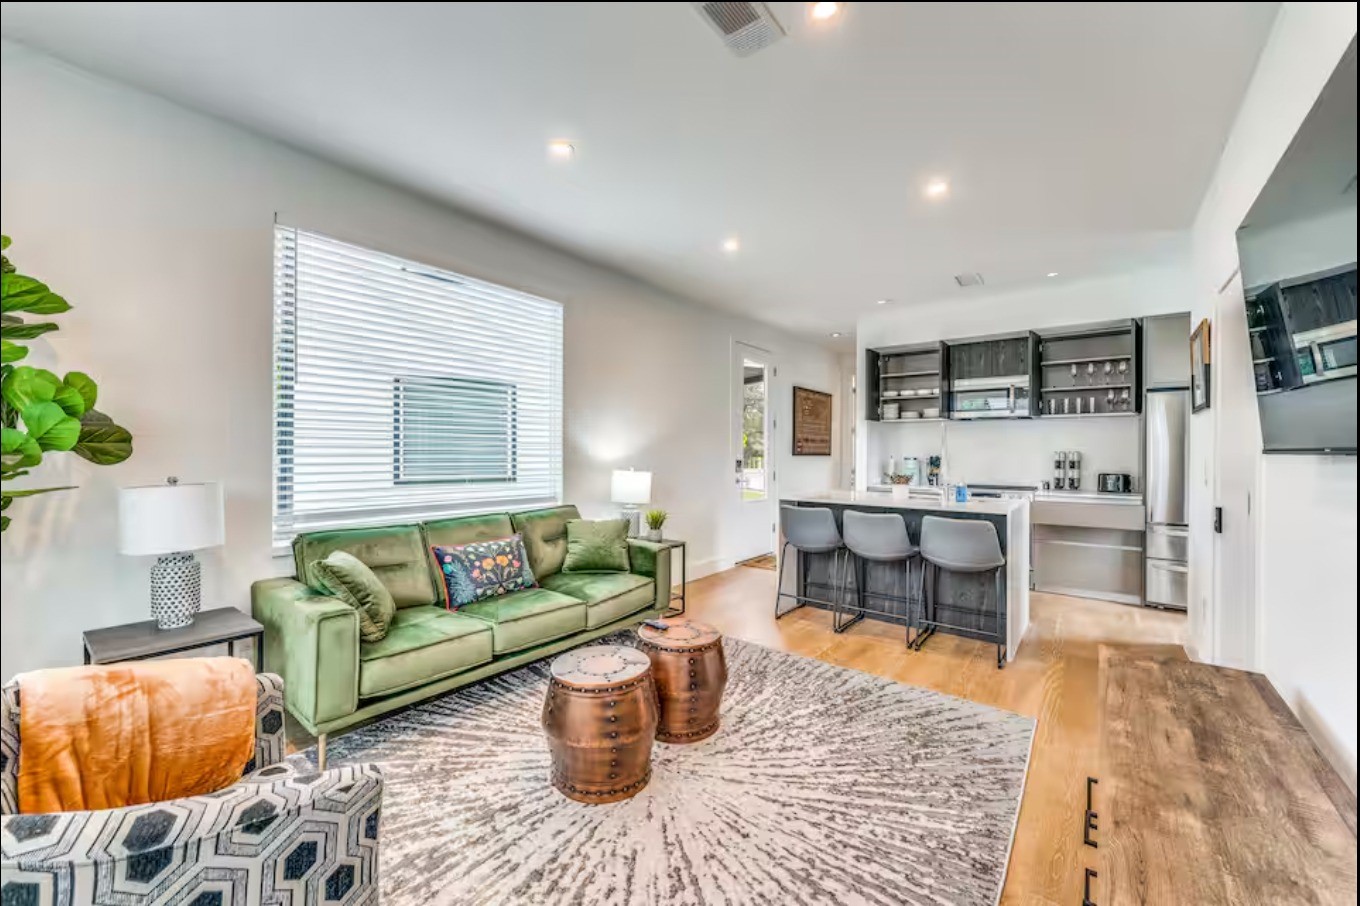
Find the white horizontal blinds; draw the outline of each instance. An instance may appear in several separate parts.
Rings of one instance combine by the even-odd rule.
[[[275,541],[284,544],[296,533],[317,528],[392,522],[557,502],[561,491],[561,373],[562,311],[557,303],[299,230],[277,226],[275,295],[276,437]]]

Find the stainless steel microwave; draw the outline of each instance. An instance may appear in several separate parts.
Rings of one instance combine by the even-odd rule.
[[[1352,320],[1294,334],[1293,338],[1299,370],[1303,383],[1309,384],[1357,374],[1357,322]]]

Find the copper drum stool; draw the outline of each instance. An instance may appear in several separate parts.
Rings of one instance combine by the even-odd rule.
[[[647,785],[651,774],[650,758],[658,717],[655,688],[649,658],[634,648],[617,646],[591,646],[570,651],[552,661],[550,682],[542,718],[552,757],[552,784],[572,800],[588,803],[606,803],[630,798]]]
[[[655,738],[662,742],[682,744],[698,742],[714,734],[719,726],[719,711],[727,677],[727,671],[721,635],[713,626],[683,619],[661,620],[667,627],[663,630],[645,624],[639,628],[640,648],[651,660],[661,714]]]

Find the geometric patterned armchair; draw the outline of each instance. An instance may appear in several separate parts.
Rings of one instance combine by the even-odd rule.
[[[380,769],[372,765],[345,765],[318,772],[303,760],[284,761],[283,681],[273,674],[259,674],[257,680],[256,750],[241,781],[217,793],[115,809],[47,814],[18,814],[19,691],[13,683],[0,689],[0,900],[4,906],[103,906],[107,904],[154,904],[168,906],[300,906],[304,904],[375,905],[378,901],[378,828],[383,785]]]

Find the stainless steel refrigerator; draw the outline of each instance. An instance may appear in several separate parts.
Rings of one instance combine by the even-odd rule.
[[[1186,389],[1148,390],[1145,399],[1145,474],[1144,491],[1146,512],[1144,601],[1146,605],[1185,610],[1188,598],[1188,544],[1187,485],[1189,393]]]

